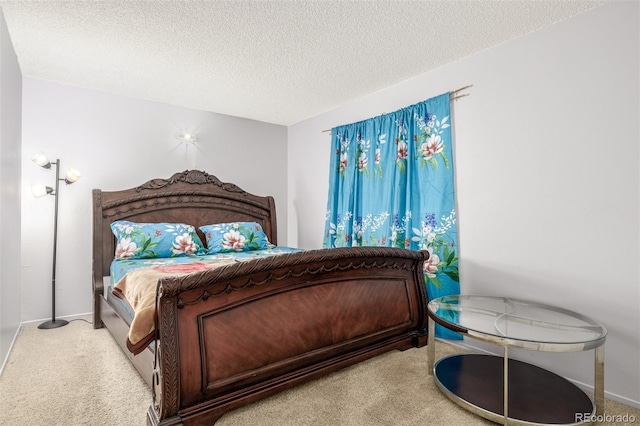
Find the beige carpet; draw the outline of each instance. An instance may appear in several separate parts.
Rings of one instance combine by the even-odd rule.
[[[105,329],[95,330],[85,321],[73,321],[63,328],[40,331],[34,323],[23,327],[0,379],[0,425],[14,426],[145,425],[146,413],[151,401],[151,392]],[[437,389],[426,370],[426,347],[402,352],[394,351],[226,414],[216,424],[220,426],[297,426],[310,425],[333,426],[459,425],[493,425],[455,405]],[[636,424],[640,424],[640,411],[608,400],[604,411],[610,415],[629,413],[636,416]],[[458,352],[457,348],[437,342],[437,356]],[[621,425],[625,423],[602,423]]]

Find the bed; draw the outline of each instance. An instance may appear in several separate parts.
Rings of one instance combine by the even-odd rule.
[[[148,411],[148,423],[155,425],[210,425],[227,412],[278,392],[394,349],[402,350],[426,345],[426,313],[427,297],[423,274],[423,264],[429,252],[379,247],[360,247],[312,250],[293,250],[274,255],[229,262],[212,269],[206,268],[192,273],[160,276],[153,284],[153,330],[148,344],[132,353],[129,343],[132,322],[137,314],[122,308],[122,300],[114,297],[111,270],[118,243],[111,226],[122,221],[137,223],[181,223],[193,225],[204,247],[208,238],[199,228],[205,225],[242,222],[259,224],[273,250],[278,251],[275,203],[273,197],[250,194],[232,183],[226,183],[203,171],[188,170],[164,179],[153,179],[137,187],[118,191],[93,190],[93,276],[94,328],[106,327],[152,390],[153,400]]]

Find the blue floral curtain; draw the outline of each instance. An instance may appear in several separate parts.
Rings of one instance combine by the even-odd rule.
[[[324,247],[365,246],[386,246],[429,251],[431,257],[425,264],[424,274],[429,299],[459,293],[458,258],[449,92],[400,110],[363,121],[332,128],[331,166],[324,241]],[[438,326],[435,334],[440,337],[459,338],[456,334]]]

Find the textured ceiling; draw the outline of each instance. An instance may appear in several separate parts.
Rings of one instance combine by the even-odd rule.
[[[603,1],[539,0],[505,1],[220,1],[4,1],[0,2],[23,76],[47,80],[124,95],[284,125],[290,125],[450,62],[457,60],[599,5]]]

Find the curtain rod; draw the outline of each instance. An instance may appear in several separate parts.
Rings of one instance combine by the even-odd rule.
[[[465,86],[450,92],[450,101],[455,101],[463,97],[469,96],[469,93],[457,95],[457,93],[473,86],[472,84],[469,85]],[[332,130],[330,129],[325,129],[327,130],[322,130],[323,134],[325,132],[329,132]]]
[[[458,99],[469,95],[468,93],[466,94],[456,95],[457,93],[461,91],[469,88],[473,86],[472,84],[471,84],[450,92],[450,100],[452,100],[454,101]]]

